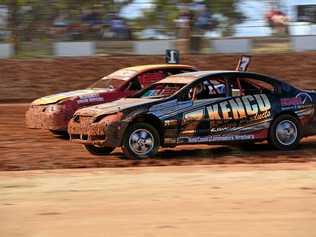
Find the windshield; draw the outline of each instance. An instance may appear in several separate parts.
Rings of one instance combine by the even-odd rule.
[[[139,98],[141,98],[156,97],[154,98],[161,97],[168,97],[172,95],[181,89],[185,84],[173,83],[157,83],[159,84],[155,84],[146,89],[136,96]]]
[[[109,75],[104,77],[100,80],[90,86],[90,88],[110,88],[112,89],[121,87],[124,83],[137,75],[137,72],[132,70],[126,69],[121,69],[114,72]]]
[[[108,88],[112,89],[121,87],[125,82],[124,80],[116,79],[106,78],[102,78],[102,79],[96,82],[89,87],[92,88]]]

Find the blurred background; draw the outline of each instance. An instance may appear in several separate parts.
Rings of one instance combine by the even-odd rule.
[[[193,1],[185,0],[75,0],[0,0],[0,57],[5,58],[9,57],[24,58],[62,56],[127,55],[163,54],[165,48],[178,48],[183,53],[259,53],[315,50],[316,34],[316,0],[215,0],[205,1],[197,0]],[[302,43],[301,37],[305,37]]]

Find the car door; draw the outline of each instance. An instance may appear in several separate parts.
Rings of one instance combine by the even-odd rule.
[[[210,125],[207,111],[207,107],[212,104],[225,100],[226,96],[225,88],[225,82],[224,78],[218,77],[209,77],[201,80],[190,88],[188,90],[188,96],[187,100],[189,100],[192,102],[192,106],[188,107],[181,115],[181,119],[180,124],[181,124],[179,136],[180,140],[180,143],[196,143],[205,142],[204,139],[209,135]]]
[[[254,76],[247,74],[238,73],[230,75],[227,79],[228,91],[229,95],[226,100],[213,104],[209,105],[206,109],[209,120],[210,126],[209,136],[211,137],[211,142],[222,141],[248,140],[264,138],[266,135],[272,118],[271,107],[272,102],[275,98],[275,86],[265,81],[260,80],[260,77]]]

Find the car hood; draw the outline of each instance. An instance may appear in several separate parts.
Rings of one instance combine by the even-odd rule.
[[[83,116],[96,117],[102,115],[108,114],[112,114],[127,109],[137,106],[153,103],[163,99],[155,99],[135,98],[124,98],[119,100],[111,102],[98,105],[92,106],[78,110],[75,114],[76,115]]]
[[[53,104],[58,102],[62,100],[69,99],[79,96],[93,95],[96,94],[106,92],[111,92],[111,89],[101,89],[97,88],[99,89],[88,89],[78,90],[60,93],[47,96],[37,99],[32,102],[32,105],[42,105]]]

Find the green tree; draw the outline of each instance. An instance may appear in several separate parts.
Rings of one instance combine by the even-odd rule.
[[[25,38],[31,39],[36,37],[37,31],[36,29],[40,26],[46,25],[48,27],[50,26],[56,13],[61,10],[70,13],[71,16],[75,18],[79,18],[82,9],[93,8],[91,7],[98,6],[104,14],[110,12],[119,12],[124,5],[133,2],[132,0],[114,1],[116,0],[0,0],[0,5],[7,5],[9,10],[9,16],[8,29],[11,33],[10,36],[10,40],[14,47],[16,53],[19,49],[19,42]],[[31,10],[26,13],[22,11],[25,6],[29,6]]]
[[[245,18],[241,12],[239,10],[237,6],[240,1],[241,0],[213,0],[211,1],[204,1],[208,8],[212,14],[219,14],[223,15],[226,19],[226,22],[224,22],[224,28],[225,26],[224,32],[223,30],[224,35],[231,35],[233,32],[233,27],[234,25],[242,22]]]
[[[192,4],[195,2],[192,0],[174,0],[170,1],[166,0],[154,0],[152,8],[144,13],[143,17],[137,20],[137,25],[142,28],[150,26],[159,26],[166,29],[174,29],[175,25],[175,20],[178,16],[180,11],[179,4]],[[225,34],[228,35],[232,33],[233,25],[241,22],[245,18],[239,10],[237,5],[241,0],[210,0],[212,1],[205,0],[204,3],[211,14],[221,14],[226,20],[224,25],[228,28],[225,30]]]

